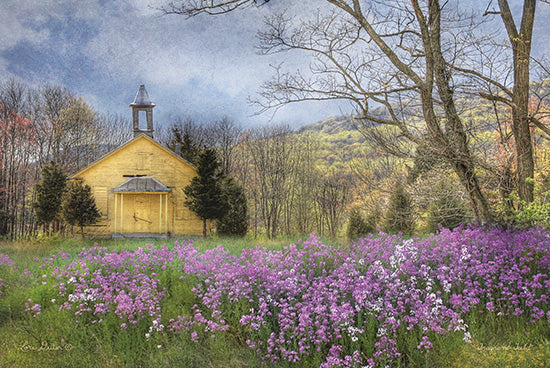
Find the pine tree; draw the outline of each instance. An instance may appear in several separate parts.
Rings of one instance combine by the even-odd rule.
[[[237,236],[245,236],[248,229],[248,212],[246,196],[242,187],[231,178],[226,178],[222,184],[223,191],[227,205],[227,213],[217,221],[216,227],[218,234],[222,235]]]
[[[415,222],[413,214],[412,199],[403,186],[400,181],[397,181],[393,189],[390,199],[389,205],[385,217],[384,229],[388,232],[401,232],[409,234],[413,232],[415,227]]]
[[[205,149],[199,156],[197,168],[197,174],[188,186],[183,189],[188,199],[184,202],[203,222],[203,236],[207,237],[207,221],[212,220],[221,219],[227,211],[228,207],[222,188],[221,184],[223,177],[220,173],[220,165],[216,153],[214,149]]]
[[[357,208],[353,208],[350,212],[346,233],[349,240],[355,239],[366,235],[375,231],[375,224],[370,224],[360,212]]]
[[[429,206],[427,212],[428,230],[434,232],[438,230],[438,224],[445,228],[453,229],[459,225],[464,221],[467,214],[466,205],[455,193],[449,183],[445,181],[442,181],[436,185],[433,191],[436,197],[434,201]]]
[[[100,214],[96,206],[94,197],[93,197],[90,186],[86,184],[84,184],[82,180],[73,180],[68,184],[67,189],[63,197],[62,208],[63,217],[68,224],[80,227],[82,237],[84,238],[84,227],[95,223],[100,216]]]
[[[174,151],[176,151],[176,145],[180,144],[180,150],[179,155],[184,159],[194,165],[197,165],[199,156],[205,147],[206,146],[202,136],[202,128],[191,121],[187,121],[182,123],[173,125],[170,130],[170,135],[168,145],[168,147]]]
[[[44,226],[45,231],[49,230],[50,224],[54,221],[58,221],[61,208],[62,199],[66,185],[66,175],[61,167],[53,161],[42,168],[42,179],[41,183],[35,185],[36,196],[36,200],[33,204],[37,223]]]

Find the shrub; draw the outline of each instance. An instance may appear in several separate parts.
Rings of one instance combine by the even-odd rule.
[[[550,200],[547,200],[547,196],[550,196],[550,191],[543,197],[537,197],[534,201],[529,203],[521,202],[519,206],[519,209],[513,210],[511,219],[516,226],[524,227],[537,226],[541,226],[550,227]]]
[[[358,238],[374,232],[376,230],[375,225],[375,220],[373,216],[369,216],[369,218],[365,218],[361,213],[359,209],[353,208],[350,212],[349,220],[348,221],[346,234],[349,240]]]
[[[438,225],[447,228],[452,229],[464,222],[467,214],[465,203],[461,199],[457,197],[454,190],[450,187],[448,183],[442,181],[434,188],[435,200],[428,206],[427,214],[428,230],[434,232],[438,229]]]
[[[384,230],[388,232],[395,232],[412,233],[415,228],[415,221],[413,212],[412,199],[403,186],[401,182],[397,181],[393,188],[389,202],[389,206],[385,215]]]

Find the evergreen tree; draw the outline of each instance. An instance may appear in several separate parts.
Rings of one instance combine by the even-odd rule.
[[[36,196],[36,200],[33,204],[37,223],[44,226],[44,230],[47,231],[54,220],[58,223],[62,200],[66,184],[66,175],[61,167],[53,161],[52,161],[42,168],[42,182],[35,185]],[[55,226],[57,231],[57,226]]]
[[[384,229],[388,232],[401,232],[409,234],[413,232],[415,227],[415,222],[413,214],[412,199],[403,186],[400,181],[397,181],[390,196],[389,205],[385,217]]]
[[[223,177],[220,173],[220,166],[214,149],[205,149],[199,156],[197,168],[197,174],[188,186],[183,189],[188,199],[184,202],[195,214],[203,220],[203,236],[207,237],[207,220],[213,220],[220,219],[226,214],[228,205],[223,192],[222,185],[222,181]]]
[[[231,178],[226,178],[223,182],[222,188],[227,205],[227,213],[217,221],[216,227],[218,234],[222,235],[237,236],[245,236],[248,229],[248,213],[247,202],[243,187],[238,184]]]
[[[197,165],[200,153],[205,149],[207,145],[205,141],[206,134],[204,128],[191,120],[184,121],[178,121],[170,128],[167,146],[175,152],[176,152],[176,146],[180,144],[180,151],[178,154],[184,159],[194,165]]]
[[[84,227],[95,223],[100,216],[100,214],[96,206],[94,197],[93,197],[90,186],[86,184],[84,184],[82,180],[74,180],[68,183],[67,189],[63,197],[62,208],[63,217],[68,224],[80,227],[82,237],[84,238]]]
[[[434,190],[436,197],[434,201],[429,206],[427,212],[427,220],[429,231],[436,232],[439,224],[445,228],[453,229],[463,222],[467,214],[466,205],[454,192],[452,187],[446,181],[440,181]]]
[[[375,224],[372,224],[367,221],[357,208],[353,208],[350,213],[346,232],[348,239],[352,240],[366,235],[375,231]]]

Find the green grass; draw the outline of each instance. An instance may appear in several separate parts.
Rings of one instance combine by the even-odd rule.
[[[72,256],[96,244],[111,251],[135,250],[147,243],[172,247],[175,241],[182,241],[187,239],[110,239],[88,240],[53,238],[34,241],[0,242],[0,253],[6,253],[20,267],[17,271],[0,275],[10,287],[0,298],[0,367],[187,367],[261,367],[261,360],[245,343],[247,330],[240,328],[234,328],[216,334],[216,339],[201,335],[199,343],[192,342],[188,333],[178,335],[153,333],[149,339],[144,338],[152,321],[143,318],[133,329],[121,329],[118,317],[111,312],[101,324],[85,327],[75,324],[74,312],[64,310],[60,312],[55,308],[45,308],[39,318],[33,318],[25,309],[24,303],[30,298],[43,306],[57,296],[51,285],[43,285],[35,278],[19,277],[25,268],[39,276],[43,271],[33,259],[47,257],[62,250]],[[411,360],[421,362],[414,367],[522,367],[547,367],[550,361],[550,344],[548,340],[547,321],[526,325],[523,318],[500,318],[490,314],[477,315],[467,322],[474,337],[472,343],[464,343],[461,333],[429,337],[435,346],[430,353]],[[169,292],[163,305],[163,315],[189,314],[194,301],[193,282],[181,282],[178,272],[167,270],[159,275],[163,285],[170,285]],[[299,239],[255,240],[251,239],[193,238],[193,243],[202,250],[215,248],[219,244],[236,255],[243,249],[257,246],[277,251]],[[314,367],[320,364],[317,356],[294,365],[287,363],[280,367]],[[416,354],[417,337],[409,338],[404,332],[402,344],[409,345],[411,354]],[[248,306],[235,304],[234,308],[248,308]],[[368,338],[368,330],[363,338]]]
[[[155,367],[245,367],[260,366],[259,359],[234,332],[218,333],[215,339],[205,339],[199,343],[191,342],[189,335],[171,336],[152,336],[149,340],[143,339],[150,325],[150,321],[145,321],[136,329],[122,331],[116,317],[102,323],[100,327],[74,328],[74,316],[70,311],[44,310],[39,319],[33,319],[25,310],[24,304],[29,298],[44,306],[57,295],[50,285],[42,285],[19,276],[25,268],[36,274],[42,273],[35,258],[43,259],[61,251],[75,257],[82,249],[94,246],[106,247],[110,251],[135,250],[148,244],[172,248],[175,242],[191,241],[202,250],[211,249],[221,245],[233,254],[238,254],[244,249],[257,246],[277,251],[294,241],[289,239],[265,240],[254,240],[247,238],[205,238],[200,237],[159,239],[98,239],[88,240],[53,237],[38,240],[0,241],[0,253],[8,254],[18,267],[17,271],[2,276],[8,285],[17,285],[0,297],[0,367]],[[159,276],[164,285],[171,281],[171,294],[163,305],[164,313],[173,315],[189,313],[193,296],[191,289],[192,285],[180,282],[179,275],[171,275],[166,272]]]
[[[255,239],[247,237],[243,238],[197,237],[179,237],[164,239],[155,238],[91,239],[84,240],[76,238],[70,238],[52,237],[51,239],[45,238],[39,241],[21,240],[14,241],[0,240],[0,253],[6,253],[14,260],[18,258],[25,261],[28,257],[31,261],[33,257],[46,257],[58,252],[63,251],[71,255],[75,255],[80,252],[83,248],[87,248],[97,245],[101,247],[105,247],[110,251],[119,251],[123,249],[130,251],[135,250],[149,243],[156,246],[165,245],[169,248],[173,248],[174,242],[191,241],[202,250],[211,249],[221,244],[227,250],[234,254],[239,254],[242,250],[257,246],[271,250],[280,250],[285,246],[293,242],[297,242],[301,239],[307,239],[307,236],[299,238]],[[331,244],[330,240],[324,239],[325,244]]]

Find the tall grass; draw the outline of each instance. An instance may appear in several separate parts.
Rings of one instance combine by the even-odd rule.
[[[430,287],[441,296],[443,305],[454,309],[450,294],[473,295],[468,311],[454,308],[463,320],[458,323],[435,310],[439,325],[449,324],[450,333],[441,333],[427,325],[403,322],[390,333],[399,355],[390,355],[367,361],[380,352],[380,331],[387,328],[388,310],[360,306],[361,297],[343,290],[356,290],[359,276],[371,277],[378,272],[399,272],[390,279],[406,286],[416,269],[407,260],[417,259],[419,270],[437,270],[440,262],[454,262],[442,254],[456,242],[468,242],[459,231],[441,237],[405,240],[398,237],[373,238],[348,246],[332,247],[318,239],[295,242],[289,239],[254,241],[250,239],[191,239],[199,254],[183,239],[115,239],[88,241],[54,238],[38,242],[0,242],[0,254],[8,255],[0,267],[0,367],[249,367],[272,366],[286,367],[353,366],[368,366],[417,367],[545,367],[550,360],[550,317],[535,318],[529,313],[503,315],[507,302],[501,300],[495,309],[484,307],[491,299],[487,296],[465,292],[463,282],[486,282],[471,275],[448,285],[440,284],[434,273],[395,294],[396,302],[406,293],[426,295],[417,301],[430,304],[429,293],[423,294],[423,288]],[[525,246],[520,254],[525,280],[548,282],[547,262],[550,258],[548,248],[539,247],[536,252]],[[133,295],[127,310],[118,310],[125,303],[108,294],[111,286],[119,295]],[[498,242],[499,237],[477,230],[463,235]],[[328,339],[316,344],[307,337],[315,335],[322,325]],[[518,305],[529,312],[529,305],[542,305],[518,294]],[[284,334],[285,338],[268,350],[272,332]],[[420,316],[411,303],[396,315]],[[78,289],[80,284],[93,289],[94,280],[102,280],[103,290],[90,291]],[[469,251],[473,259],[483,260],[487,253],[477,252],[473,245]],[[286,352],[297,351],[304,348],[294,361],[284,359]],[[373,278],[367,286],[383,286],[389,280]],[[330,301],[342,314],[333,314],[324,301]],[[106,312],[97,309],[98,304],[111,302]],[[388,296],[386,308],[400,307]],[[310,295],[317,295],[314,304],[307,304]],[[530,233],[518,239],[526,240],[539,233]],[[271,299],[284,300],[283,304],[269,304]],[[549,234],[544,233],[539,240],[548,242]],[[550,315],[549,308],[542,303],[543,313]],[[472,266],[458,262],[456,269]],[[414,243],[422,252],[407,247]],[[396,256],[406,255],[408,259],[396,260]],[[347,332],[333,332],[333,327]],[[535,297],[544,299],[537,290]]]
[[[0,269],[0,278],[4,278],[4,293],[0,295],[0,367],[72,367],[76,365],[80,367],[119,367],[123,366],[166,367],[247,367],[259,364],[256,355],[230,332],[217,334],[216,339],[206,339],[200,344],[191,341],[188,335],[168,336],[154,335],[148,339],[144,338],[152,321],[143,320],[133,329],[121,330],[118,317],[110,315],[100,325],[75,328],[74,314],[69,311],[49,307],[58,294],[51,283],[43,285],[40,277],[46,273],[42,266],[44,261],[61,252],[68,254],[73,260],[85,248],[97,247],[106,248],[108,252],[134,251],[145,246],[156,248],[164,246],[172,250],[176,241],[191,241],[202,250],[213,249],[221,244],[233,254],[238,254],[244,249],[257,246],[272,250],[279,250],[289,243],[290,239],[256,240],[245,238],[194,237],[183,239],[135,239],[99,239],[85,240],[52,236],[34,240],[0,241],[0,253],[6,254],[17,264],[17,269]],[[163,285],[167,285],[169,295],[162,306],[169,315],[190,312],[190,301],[194,300],[193,285],[181,282],[178,275],[168,271],[158,275]],[[37,319],[25,310],[25,304],[29,299],[45,307]],[[57,267],[67,262],[56,262]]]

